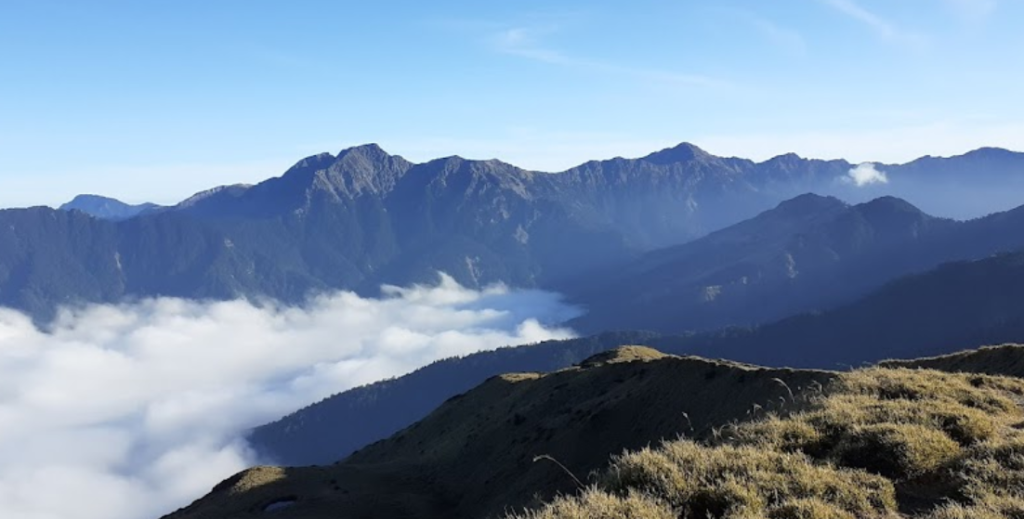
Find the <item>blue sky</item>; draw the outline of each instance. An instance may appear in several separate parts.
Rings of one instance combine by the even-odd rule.
[[[456,154],[472,158],[499,158],[527,168],[559,171],[590,158],[637,156],[683,141],[693,142],[714,153],[762,159],[789,151],[815,157],[898,162],[925,154],[952,155],[985,145],[1024,149],[1024,71],[1019,56],[1024,47],[1024,0],[889,0],[551,1],[481,2],[467,1],[221,1],[1,0],[0,5],[0,207],[61,203],[78,192],[101,193],[132,201],[171,203],[210,186],[274,177],[303,156],[371,141],[415,161]]]

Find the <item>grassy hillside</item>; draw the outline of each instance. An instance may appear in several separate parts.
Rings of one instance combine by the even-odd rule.
[[[976,373],[981,373],[993,375],[1003,375],[1024,378],[1024,346],[1013,344],[985,347],[974,350],[969,350],[946,355],[908,360],[888,360],[879,364],[885,367],[900,367],[932,369],[951,372]]]
[[[516,517],[534,519],[621,517],[647,518],[686,517],[852,518],[857,517],[997,518],[1024,516],[1024,380],[981,375],[951,374],[936,371],[877,367],[844,374],[821,392],[800,395],[809,407],[788,416],[771,416],[730,427],[709,443],[680,439],[617,456],[584,493],[559,498],[541,508]]]
[[[451,399],[426,419],[331,466],[296,468],[257,467],[221,483],[212,493],[168,519],[264,517],[267,510],[282,518],[372,517],[496,517],[531,519],[624,517],[833,518],[876,517],[968,518],[1020,517],[1024,512],[1024,379],[976,373],[956,373],[889,365],[843,373],[770,369],[735,363],[666,355],[645,347],[625,347],[590,358],[578,366],[545,375],[532,373],[497,376],[469,392]],[[1002,347],[920,362],[957,371],[969,357],[974,371],[986,371],[985,362],[1020,365],[1024,347]]]
[[[469,392],[451,399],[422,421],[331,466],[307,468],[255,468],[226,481],[205,498],[169,517],[179,519],[262,517],[267,506],[294,501],[293,505],[274,513],[277,518],[343,517],[378,518],[411,517],[499,517],[509,510],[535,505],[576,488],[576,482],[554,462],[536,456],[549,455],[584,480],[590,472],[602,470],[610,456],[682,435],[709,440],[725,423],[748,416],[751,409],[777,409],[794,405],[788,390],[828,384],[836,375],[828,372],[772,369],[686,357],[667,356],[649,348],[629,347],[598,355],[575,367],[548,374],[516,374],[494,377]]]
[[[328,464],[342,459],[358,449],[389,436],[425,417],[452,396],[468,391],[492,377],[508,372],[550,372],[576,364],[591,356],[624,344],[661,342],[653,333],[621,332],[561,341],[547,341],[533,345],[510,347],[440,360],[403,376],[357,387],[325,399],[253,430],[248,439],[250,444],[263,458],[275,463],[294,465]]]

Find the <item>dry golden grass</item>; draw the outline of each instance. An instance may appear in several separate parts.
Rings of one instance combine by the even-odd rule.
[[[700,443],[682,439],[615,457],[590,495],[601,494],[605,509],[615,506],[610,501],[642,498],[654,515],[642,515],[635,506],[626,517],[663,517],[666,507],[675,518],[737,518],[756,517],[803,519],[901,516],[937,519],[982,518],[1024,518],[1024,425],[1022,409],[1023,380],[1005,377],[895,368],[870,368],[845,374],[822,391],[803,391],[797,398],[803,404],[788,414],[771,414],[760,420],[731,426],[711,441]],[[550,519],[587,516],[587,499],[565,497],[527,517]],[[560,515],[560,510],[573,510],[575,515]]]
[[[884,367],[907,367],[933,369],[950,372],[979,373],[994,375],[1004,375],[1016,377],[1024,377],[1024,345],[1010,344],[985,347],[946,355],[906,360],[889,360],[879,364]]]
[[[283,519],[318,519],[328,517],[390,518],[502,517],[507,510],[520,510],[572,492],[592,482],[587,475],[605,470],[612,456],[680,436],[704,438],[732,420],[746,418],[753,409],[777,409],[802,388],[826,386],[839,375],[834,372],[763,368],[724,361],[665,355],[650,348],[627,346],[594,356],[576,367],[545,374],[514,374],[494,377],[473,390],[450,400],[426,418],[386,440],[368,446],[333,466],[284,468],[284,477],[238,494],[222,491],[238,480],[262,475],[242,473],[192,505],[169,516],[175,519],[233,519],[270,517],[263,512],[268,505],[287,499],[295,504],[272,514]],[[583,503],[563,502],[555,513],[572,518],[590,509],[585,517],[608,515],[645,517],[646,501],[654,496],[605,493],[609,499],[633,499],[620,507],[605,507],[597,494]],[[557,460],[562,467],[546,460],[545,454]],[[567,471],[582,479],[581,485]]]
[[[741,517],[760,514],[774,515],[779,508],[793,509],[796,500],[815,499],[827,500],[838,510],[860,516],[874,515],[895,509],[895,489],[887,479],[863,472],[815,464],[806,455],[780,452],[749,446],[725,445],[710,447],[686,440],[667,442],[658,449],[646,449],[616,458],[602,481],[602,487],[618,494],[634,489],[650,493],[667,503],[685,517]]]
[[[951,504],[943,506],[927,516],[927,519],[1019,519],[1024,518],[1024,499],[1017,497],[991,497],[973,502],[971,505]]]
[[[364,518],[502,517],[507,510],[531,509],[520,516],[529,519],[635,518],[828,519],[902,517],[930,519],[989,518],[1024,518],[1024,379],[982,374],[1015,372],[1023,364],[1023,347],[1007,347],[925,361],[931,365],[965,373],[910,369],[896,365],[844,373],[770,369],[727,362],[668,356],[647,348],[627,347],[591,358],[580,366],[548,374],[525,374],[494,377],[476,389],[451,400],[422,421],[331,466],[279,469],[257,468],[235,476],[192,505],[170,516],[176,519],[235,519],[267,517],[268,506],[287,500],[293,505],[272,513],[281,519]]]
[[[214,489],[215,491],[219,490],[231,494],[243,494],[263,486],[269,485],[286,477],[286,470],[280,467],[264,466],[258,466],[241,473],[230,479],[223,482]]]
[[[647,495],[634,492],[628,493],[624,496],[619,496],[591,488],[578,497],[556,499],[549,505],[540,510],[527,512],[520,517],[532,519],[676,519],[676,515],[671,508],[662,502]]]

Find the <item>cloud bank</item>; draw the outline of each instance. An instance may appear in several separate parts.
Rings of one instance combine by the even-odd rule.
[[[859,187],[875,184],[886,184],[889,180],[885,172],[877,169],[875,164],[871,163],[862,163],[850,169],[847,174],[846,181],[854,184]]]
[[[493,287],[479,291],[468,290],[444,275],[438,286],[387,287],[383,299],[365,299],[346,292],[317,298],[302,308],[244,302],[199,302],[177,299],[153,299],[130,305],[90,307],[62,312],[49,331],[41,331],[19,312],[0,309],[0,517],[27,519],[152,519],[191,502],[222,479],[257,462],[241,438],[245,431],[314,401],[349,388],[404,373],[441,358],[509,345],[571,337],[571,331],[544,326],[576,315],[553,294]]]

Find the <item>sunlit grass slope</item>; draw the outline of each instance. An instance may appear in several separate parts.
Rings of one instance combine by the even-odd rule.
[[[934,519],[1024,517],[1024,381],[1008,377],[914,369],[877,367],[846,373],[819,391],[806,391],[800,397],[807,407],[789,415],[773,415],[728,427],[706,442],[682,438],[615,456],[589,489],[578,495],[563,496],[543,507],[520,515],[537,519],[604,517],[660,518],[665,517],[782,518],[924,517]]]
[[[1024,379],[989,374],[1011,372],[1024,348],[1008,347],[921,361],[935,370],[894,363],[844,373],[766,368],[730,362],[666,355],[646,347],[628,346],[594,356],[574,367],[547,374],[529,373],[500,375],[449,401],[421,421],[330,466],[292,468],[257,467],[228,479],[194,504],[170,516],[176,519],[278,518],[527,518],[531,519],[606,518],[758,518],[789,519],[909,517],[927,519],[1024,517]]]

